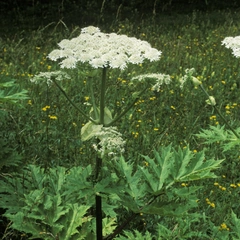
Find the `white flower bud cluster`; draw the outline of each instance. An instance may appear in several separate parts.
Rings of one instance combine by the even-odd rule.
[[[226,48],[228,48],[232,49],[233,55],[238,58],[239,56],[240,58],[240,36],[235,36],[237,37],[227,37],[222,41],[222,45],[225,45]]]
[[[193,80],[193,76],[191,76],[195,73],[195,69],[193,68],[189,69],[185,69],[185,74],[180,80],[180,85],[181,83],[180,88],[182,88],[185,82],[189,80],[193,81],[191,80]]]
[[[206,103],[212,106],[215,106],[216,105],[216,101],[214,97],[213,96],[209,96],[209,99],[206,100]]]
[[[133,37],[129,37],[125,35],[119,35],[115,33],[111,33],[107,34],[100,32],[99,28],[91,26],[81,29],[81,34],[77,37],[70,40],[64,39],[58,44],[60,48],[52,51],[48,56],[51,60],[55,61],[59,59],[64,59],[60,62],[61,68],[76,68],[78,62],[83,63],[89,63],[92,67],[97,68],[102,68],[106,67],[113,68],[118,68],[122,70],[126,68],[128,63],[136,64],[140,64],[146,59],[153,61],[159,60],[161,52],[151,46],[148,42],[137,39]]]
[[[31,79],[29,80],[33,83],[38,83],[43,81],[41,80],[46,80],[47,84],[50,85],[52,84],[52,78],[54,78],[56,80],[60,81],[66,79],[70,79],[70,77],[67,73],[60,71],[53,71],[51,72],[42,72],[37,75],[36,75]]]
[[[99,139],[100,140],[98,144],[94,144],[93,147],[99,154],[100,152],[101,158],[102,158],[107,155],[113,157],[115,157],[120,154],[124,153],[125,149],[124,148],[126,141],[123,140],[122,135],[122,134],[118,132],[116,127],[102,127],[102,128],[99,132],[95,134],[95,137]]]
[[[165,84],[169,84],[171,82],[171,78],[170,75],[154,73],[150,74],[145,74],[134,77],[130,80],[134,83],[135,81],[140,82],[146,81],[150,80],[149,81],[153,80],[155,82],[152,82],[152,90],[155,91],[159,92],[160,90],[161,85]]]

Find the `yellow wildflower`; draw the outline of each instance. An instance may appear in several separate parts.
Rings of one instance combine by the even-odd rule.
[[[225,230],[229,231],[229,229],[226,224],[227,223],[222,223],[220,226],[220,230]]]
[[[46,106],[42,108],[42,111],[47,111],[47,109],[50,109],[50,106],[46,105]]]
[[[53,115],[48,115],[49,118],[53,120],[56,120],[57,118],[57,116]]]
[[[209,205],[214,208],[215,208],[215,204],[214,203],[210,203]]]
[[[147,168],[149,165],[150,164],[146,161],[144,161],[144,164]]]

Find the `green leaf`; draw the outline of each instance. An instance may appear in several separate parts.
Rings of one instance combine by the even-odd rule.
[[[236,135],[230,130],[225,130],[225,126],[220,127],[222,126],[216,125],[218,126],[210,126],[210,130],[208,129],[204,129],[198,134],[195,135],[205,140],[204,143],[207,144],[211,144],[216,143],[220,145],[224,152],[232,149],[235,147],[240,145],[240,139],[238,139]],[[236,128],[235,131],[239,136],[240,134],[240,128]]]
[[[170,237],[171,237],[173,233],[172,231],[168,229],[164,226],[160,224],[159,223],[157,228],[158,234],[159,237],[165,237],[162,239],[170,239]]]
[[[69,215],[68,220],[68,224],[69,225],[65,226],[67,231],[63,239],[66,240],[70,240],[72,236],[79,233],[78,227],[79,227],[83,224],[84,220],[84,216],[89,208],[89,206],[80,206],[76,203],[71,205],[70,204],[71,215]],[[83,239],[84,235],[83,237],[82,235],[80,239]]]
[[[104,109],[104,124],[108,124],[113,120],[111,111],[106,107]],[[91,108],[90,113],[90,117],[96,121],[99,122],[100,116],[100,109],[98,108],[97,107],[96,111],[93,110],[95,109]],[[96,112],[97,116],[95,116],[95,114]]]
[[[179,216],[177,217],[183,216],[188,214],[189,209],[190,209],[197,206],[196,200],[194,198],[194,201],[188,201],[188,204],[183,204],[178,202],[172,201],[167,201],[155,202],[150,205],[143,207],[141,212],[147,214],[156,214],[162,216],[175,216],[173,217]]]
[[[103,126],[104,125],[97,125],[90,121],[84,125],[81,130],[81,137],[82,141],[86,141],[90,139],[95,136],[95,134],[99,132]]]
[[[115,229],[117,225],[116,220],[116,218],[104,218],[103,221],[103,236],[105,236],[112,233]]]
[[[217,160],[211,159],[207,160],[206,161],[204,152],[202,151],[196,154],[190,151],[188,147],[184,149],[183,150],[179,148],[178,151],[174,151],[174,155],[173,156],[176,166],[172,172],[172,176],[175,181],[177,182],[188,181],[192,181],[209,178],[213,178],[217,176],[211,171],[215,170],[220,167],[220,163],[221,164],[223,160]]]
[[[224,131],[225,126],[222,126],[218,125],[216,126],[210,126],[210,130],[208,129],[202,129],[202,131],[198,134],[196,134],[197,137],[205,139],[205,143],[208,144],[214,143],[219,141],[223,141],[227,140],[227,135],[225,129]]]
[[[104,124],[108,124],[113,120],[111,111],[106,107],[104,109]]]
[[[30,165],[19,174],[6,175],[5,180],[0,182],[0,203],[6,210],[5,216],[12,222],[11,228],[27,233],[32,235],[30,239],[34,239],[38,238],[45,239],[52,239],[59,235],[59,239],[88,239],[84,237],[89,235],[92,230],[89,222],[92,217],[85,217],[86,212],[90,207],[80,203],[81,197],[87,202],[86,195],[90,197],[94,194],[92,188],[92,183],[86,179],[91,175],[91,165],[85,168],[77,167],[67,170],[62,167],[49,168],[49,172],[45,172],[43,168],[34,165]],[[85,189],[89,192],[82,196],[81,188]],[[74,180],[73,190],[70,191],[72,184]],[[87,224],[80,229],[83,224]]]
[[[92,173],[92,169],[91,165],[88,165],[88,166],[84,168],[80,167],[74,167],[68,170],[66,174],[66,182],[65,182],[62,195],[67,202],[72,203],[78,202],[83,200],[84,198],[84,202],[88,205],[90,204],[90,205],[94,203],[95,192],[93,188],[93,185],[91,181]]]
[[[15,103],[21,100],[29,99],[28,94],[27,96],[28,91],[23,89],[20,89],[19,85],[14,82],[16,81],[10,78],[2,79],[1,77],[0,88],[0,102],[6,102]]]
[[[59,166],[55,168],[51,168],[50,171],[50,175],[53,177],[49,178],[49,183],[51,187],[57,195],[57,193],[59,193],[62,188],[64,184],[66,175],[65,173],[66,169],[62,167],[59,167]]]
[[[142,181],[141,172],[139,171],[133,171],[133,164],[131,164],[127,163],[123,157],[119,157],[119,161],[115,162],[115,166],[116,174],[121,181],[121,190],[117,193],[120,199],[119,201],[125,206],[135,212],[139,212],[139,206],[143,206],[145,202],[141,199],[143,199],[146,193],[145,191],[144,193],[145,186]]]
[[[232,211],[231,214],[231,228],[232,232],[231,230],[232,239],[236,240],[240,239],[240,219],[238,219],[236,214]]]
[[[124,230],[124,235],[125,236],[121,235],[114,239],[117,240],[137,240],[135,239],[140,240],[150,240],[155,239],[153,235],[151,235],[147,230],[146,233],[142,233],[136,230],[133,231],[135,232],[125,231]]]
[[[170,144],[167,148],[162,148],[160,153],[155,150],[154,151],[154,159],[152,159],[147,156],[143,156],[148,164],[148,167],[144,168],[140,168],[150,189],[153,191],[149,191],[157,196],[160,193],[162,188],[164,184],[169,183],[169,181],[166,181],[168,178],[173,168],[173,164],[171,146]]]

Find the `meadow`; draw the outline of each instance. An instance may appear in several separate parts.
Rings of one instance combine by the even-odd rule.
[[[133,107],[116,125],[126,141],[124,158],[135,170],[139,167],[148,168],[151,161],[146,156],[153,159],[156,151],[169,145],[174,149],[188,149],[194,157],[204,153],[206,159],[224,160],[215,170],[216,178],[199,177],[196,182],[186,180],[176,183],[175,188],[184,192],[185,200],[174,200],[182,209],[185,201],[191,203],[193,191],[197,197],[196,204],[186,212],[177,216],[163,212],[156,214],[138,213],[134,220],[123,229],[129,231],[115,239],[240,239],[240,210],[239,199],[240,189],[239,160],[239,138],[236,144],[228,145],[232,140],[225,137],[234,129],[238,134],[240,108],[239,87],[239,60],[233,56],[231,51],[222,45],[223,38],[230,36],[238,36],[240,27],[240,14],[236,11],[216,11],[211,13],[195,11],[189,14],[164,15],[156,17],[116,20],[101,23],[98,27],[105,33],[115,32],[146,41],[162,52],[160,60],[155,62],[145,61],[141,64],[130,65],[124,70],[114,69],[108,72],[107,93],[106,102],[113,115],[117,115],[131,102],[133,93],[142,90],[142,82],[137,83],[133,91],[129,85],[132,78],[138,75],[148,73],[163,73],[171,76],[170,84],[161,86],[159,93],[148,88],[137,100]],[[59,64],[46,58],[62,39],[70,39],[79,35],[83,26],[68,25],[61,21],[57,23],[51,23],[34,30],[20,30],[14,33],[5,34],[1,39],[0,72],[1,83],[13,80],[19,91],[27,89],[27,99],[21,99],[14,104],[1,100],[1,131],[2,159],[8,159],[1,163],[1,178],[21,173],[28,165],[40,166],[46,169],[56,169],[61,172],[60,167],[68,170],[79,166],[83,169],[87,169],[89,165],[95,166],[96,151],[92,148],[95,140],[81,141],[81,129],[88,121],[73,107],[55,85],[51,86],[44,84],[35,84],[30,81],[37,73],[59,70]],[[100,72],[84,64],[75,69],[65,71],[72,77],[62,81],[62,87],[74,103],[88,113],[91,109],[93,97],[88,89],[92,88],[98,102]],[[220,115],[213,106],[206,103],[207,97],[201,89],[190,81],[179,87],[186,69],[195,68],[194,75],[202,84],[210,96],[214,96]],[[131,211],[126,207],[121,206],[113,214],[113,209],[109,209],[108,234],[113,232],[116,224],[131,216]],[[9,216],[1,217],[6,230],[2,233],[3,239],[15,239],[20,234],[22,239],[28,239],[28,234],[34,234],[28,229],[11,228],[5,217]],[[216,132],[215,139],[204,139],[200,133],[205,130],[210,132],[212,126]],[[33,239],[58,239],[55,235],[51,237],[47,236]],[[178,192],[174,190],[168,197],[172,199]],[[82,216],[92,215],[86,210]],[[75,239],[73,234],[68,238],[59,239]],[[41,170],[37,170],[35,175],[40,174]],[[108,164],[102,163],[110,169]]]

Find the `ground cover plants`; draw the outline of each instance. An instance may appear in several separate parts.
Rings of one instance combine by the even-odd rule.
[[[104,23],[100,28],[102,33],[115,33],[136,38],[151,44],[151,49],[160,50],[145,55],[146,61],[136,56],[134,60],[125,60],[108,66],[108,62],[91,62],[90,66],[83,63],[76,67],[74,61],[62,62],[65,69],[60,68],[58,58],[69,55],[54,55],[53,50],[58,48],[57,44],[64,39],[73,39],[86,32],[92,36],[99,32],[97,28],[68,27],[62,20],[57,24],[50,24],[32,32],[21,32],[13,38],[1,38],[1,89],[7,81],[13,84],[12,78],[21,87],[13,92],[19,92],[18,98],[11,104],[9,91],[1,92],[2,128],[2,150],[11,147],[16,154],[16,163],[4,163],[1,170],[1,207],[4,208],[2,222],[5,229],[2,234],[3,239],[48,239],[93,239],[102,235],[104,239],[240,239],[240,222],[238,197],[240,189],[239,168],[239,82],[239,60],[221,43],[227,36],[239,36],[239,13],[218,11],[211,14],[196,12],[176,18],[171,16],[142,20],[138,22],[127,20]],[[59,48],[65,49],[67,43],[63,41]],[[28,98],[24,95],[28,90]],[[120,140],[114,145],[116,139]]]

